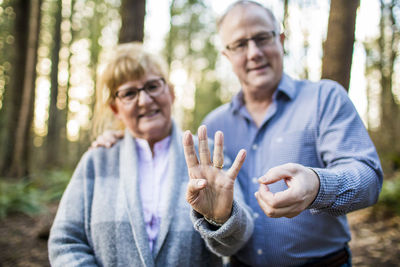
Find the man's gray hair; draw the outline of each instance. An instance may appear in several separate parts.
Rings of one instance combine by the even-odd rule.
[[[249,0],[239,0],[230,5],[220,17],[218,18],[217,23],[217,27],[218,31],[219,31],[223,22],[232,9],[239,6],[244,7],[249,5],[253,5],[259,7],[265,11],[272,21],[273,23],[274,29],[278,35],[280,32],[280,24],[270,9],[257,2]]]

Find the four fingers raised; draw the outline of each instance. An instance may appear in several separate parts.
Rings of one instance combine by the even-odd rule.
[[[185,158],[187,165],[189,169],[198,166],[199,164],[204,165],[209,165],[213,164],[213,166],[220,168],[223,166],[224,158],[223,150],[224,138],[222,131],[217,131],[215,135],[214,142],[213,162],[211,163],[210,151],[208,146],[206,126],[203,125],[198,128],[199,150],[199,154],[200,162],[197,157],[192,135],[190,131],[186,131],[183,136],[183,143]],[[246,152],[243,148],[237,155],[236,158],[231,167],[227,172],[228,176],[233,179],[236,178],[245,160],[246,156]]]

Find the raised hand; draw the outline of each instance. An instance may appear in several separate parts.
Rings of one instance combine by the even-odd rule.
[[[259,190],[255,193],[258,202],[261,208],[267,216],[276,218],[281,217],[291,218],[296,216],[308,207],[314,200],[318,194],[320,183],[317,174],[312,170],[299,164],[289,163],[272,168],[258,180],[260,184]],[[289,189],[276,193],[272,193],[269,189],[268,185],[277,182],[283,178]]]
[[[192,136],[189,130],[185,132],[183,138],[184,152],[190,179],[186,195],[186,199],[193,209],[207,218],[212,220],[218,224],[222,224],[228,220],[231,214],[233,202],[234,183],[238,173],[246,157],[246,151],[243,149],[239,151],[230,169],[226,171],[222,169],[224,157],[223,154],[223,133],[219,131],[215,134],[213,158],[211,162],[210,151],[208,145],[206,127],[201,125],[198,130],[199,146],[199,153],[200,163],[197,157]]]
[[[124,137],[124,131],[110,130],[108,130],[104,132],[99,136],[97,137],[95,141],[93,141],[90,147],[90,149],[92,148],[101,147],[105,147],[109,148],[113,146],[118,140]]]

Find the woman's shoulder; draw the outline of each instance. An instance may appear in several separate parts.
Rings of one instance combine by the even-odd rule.
[[[89,148],[83,155],[81,159],[79,164],[83,164],[90,167],[95,169],[113,166],[114,164],[118,164],[119,160],[120,151],[122,143],[121,139],[110,148],[104,147]]]

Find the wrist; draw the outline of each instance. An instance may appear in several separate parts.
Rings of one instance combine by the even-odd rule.
[[[220,227],[228,220],[218,220],[210,218],[208,218],[204,216],[204,219],[210,224],[214,226]]]

